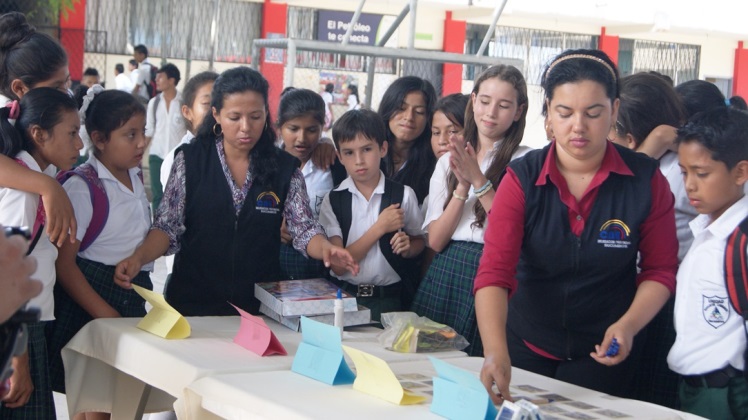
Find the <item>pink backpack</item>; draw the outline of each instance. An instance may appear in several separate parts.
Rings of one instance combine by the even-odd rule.
[[[93,215],[82,241],[79,250],[81,252],[88,248],[100,234],[107,222],[109,210],[109,204],[106,192],[95,168],[87,162],[72,170],[66,171],[61,171],[57,176],[57,180],[62,184],[72,176],[77,175],[83,179],[88,187],[90,194],[93,210]]]

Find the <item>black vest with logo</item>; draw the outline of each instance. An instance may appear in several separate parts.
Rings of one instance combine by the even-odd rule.
[[[238,315],[236,311],[228,302],[254,314],[258,314],[259,302],[254,297],[254,283],[280,280],[281,274],[279,259],[280,230],[284,208],[293,172],[299,167],[299,160],[278,149],[276,153],[278,168],[269,186],[253,182],[240,212],[236,215],[232,193],[225,177],[214,142],[203,141],[183,146],[186,174],[185,232],[181,238],[180,250],[175,257],[173,273],[167,285],[165,295],[168,302],[183,315],[200,316]]]
[[[524,158],[510,163],[520,182],[525,196],[524,238],[517,270],[517,288],[509,303],[508,325],[519,337],[559,358],[589,357],[595,345],[601,343],[606,329],[623,315],[632,302],[636,291],[636,262],[640,235],[639,228],[649,215],[651,204],[651,179],[659,168],[654,160],[610,143],[607,147],[615,147],[634,176],[611,173],[601,186],[581,236],[577,237],[570,229],[568,209],[561,200],[557,187],[549,180],[543,185],[535,186],[550,147],[528,153]]]

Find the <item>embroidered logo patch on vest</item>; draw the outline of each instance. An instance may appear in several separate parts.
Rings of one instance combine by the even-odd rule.
[[[269,214],[276,214],[280,212],[280,199],[274,192],[270,191],[266,191],[258,195],[256,202],[256,210],[262,213]]]
[[[705,321],[715,329],[720,327],[726,323],[729,318],[731,313],[730,304],[727,297],[709,296],[702,295],[702,311]]]
[[[598,240],[598,244],[602,244],[606,248],[623,248],[627,249],[631,246],[630,235],[630,229],[623,221],[616,219],[612,219],[605,222],[600,229]]]

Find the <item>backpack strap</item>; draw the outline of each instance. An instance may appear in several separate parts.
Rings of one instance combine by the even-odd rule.
[[[746,260],[746,252],[748,249],[748,217],[746,217],[732,233],[728,237],[724,261],[725,283],[731,305],[742,317],[747,342],[748,340],[748,263]],[[748,380],[748,345],[744,351],[745,366],[744,375]]]
[[[748,264],[746,260],[746,251],[748,243],[748,216],[740,224],[728,237],[725,255],[725,282],[730,301],[734,309],[746,319],[748,319]]]
[[[43,204],[40,196],[34,223],[32,230],[32,240],[29,245],[26,255],[30,255],[33,250],[38,242],[44,229],[44,225],[46,220],[46,215]],[[22,160],[18,158],[13,159],[20,165],[26,168],[29,168],[27,164]]]
[[[79,252],[85,251],[97,238],[106,224],[108,218],[109,208],[109,202],[103,185],[94,167],[87,162],[73,170],[60,172],[57,176],[58,181],[62,184],[73,175],[77,175],[81,177],[88,187],[91,199],[93,211],[92,217],[88,227],[80,245]]]

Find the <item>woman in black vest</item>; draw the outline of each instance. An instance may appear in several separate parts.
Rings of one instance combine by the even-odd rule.
[[[561,53],[547,68],[542,79],[550,128],[554,136],[551,144],[511,163],[497,190],[486,231],[484,252],[475,282],[475,308],[485,356],[481,379],[489,391],[495,382],[500,392],[493,400],[510,399],[509,385],[511,365],[613,395],[628,396],[642,341],[633,338],[652,319],[673,292],[678,261],[672,195],[667,182],[652,159],[611,143],[606,137],[617,119],[619,86],[616,66],[603,52],[595,50],[574,50]],[[637,252],[641,257],[637,275]]]
[[[331,261],[345,265],[357,272],[358,267],[348,252],[331,244],[311,212],[298,160],[274,146],[276,138],[268,110],[268,83],[259,72],[243,67],[239,67],[225,71],[214,83],[211,102],[212,112],[206,116],[193,142],[180,148],[177,152],[161,205],[157,211],[152,228],[145,240],[131,256],[118,264],[114,280],[124,287],[129,287],[131,278],[143,264],[166,254],[176,254],[173,272],[165,291],[166,300],[185,316],[236,315],[229,302],[253,313],[258,313],[259,303],[254,297],[254,282],[281,280],[279,257],[281,224],[284,216],[295,248],[310,257],[321,260],[329,267]]]

